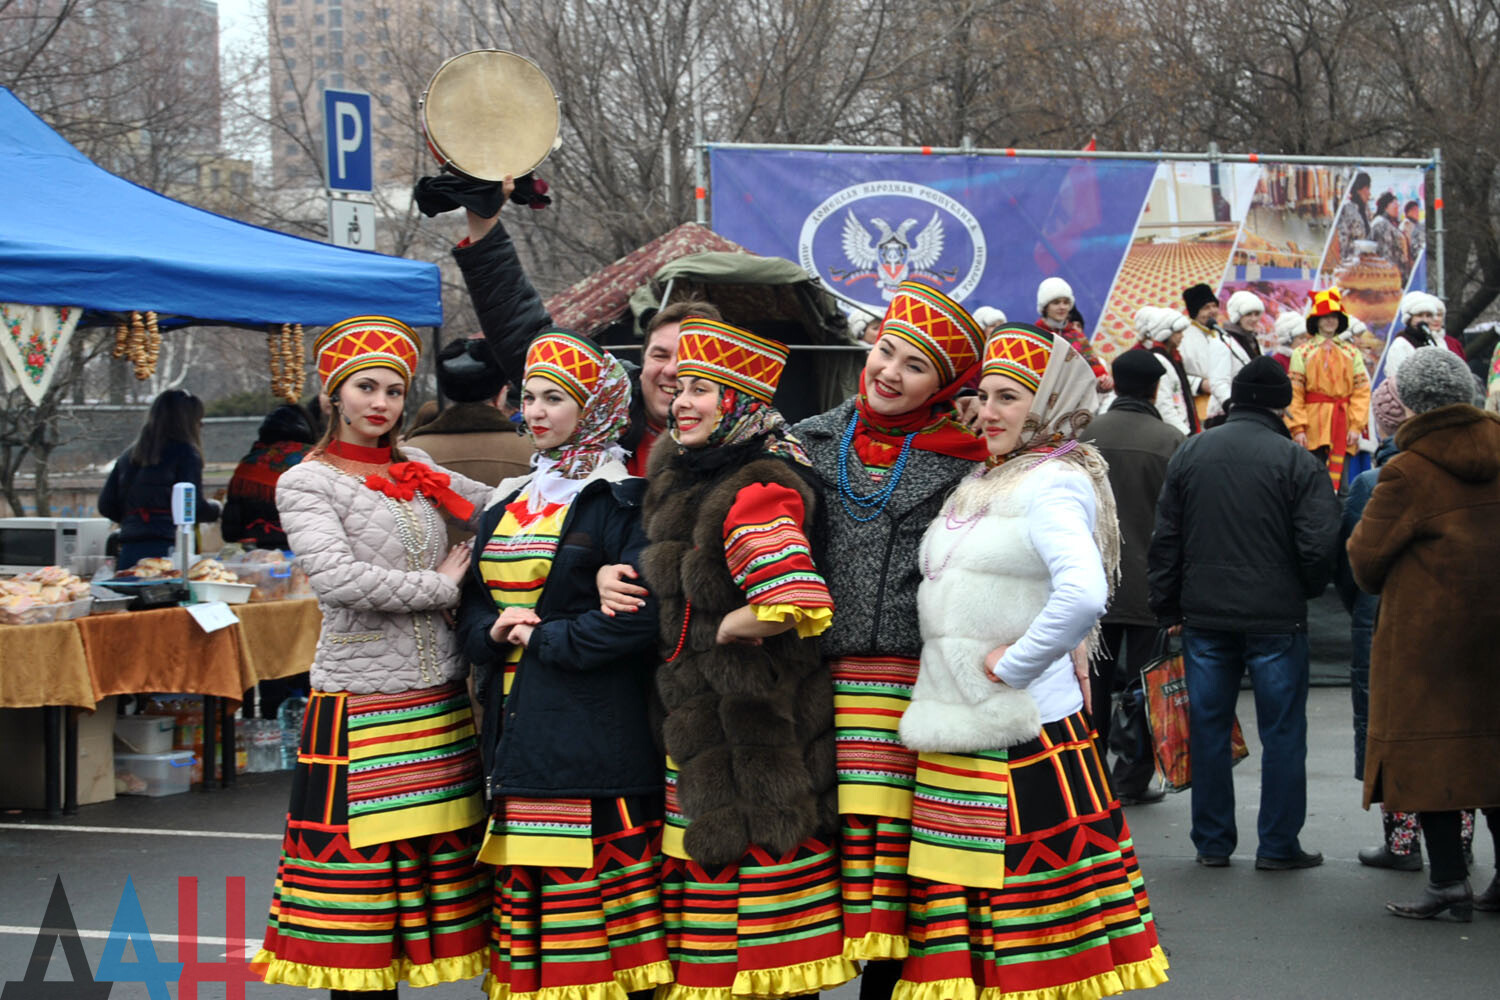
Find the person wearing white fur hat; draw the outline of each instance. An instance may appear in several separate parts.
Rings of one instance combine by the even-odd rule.
[[[1262,354],[1259,343],[1259,327],[1265,312],[1264,302],[1252,291],[1243,289],[1233,292],[1224,308],[1229,321],[1221,328],[1224,335],[1224,342],[1231,356],[1231,377],[1252,360]]]
[[[1037,309],[1040,316],[1036,325],[1062,336],[1088,363],[1096,378],[1096,391],[1103,394],[1113,390],[1113,380],[1107,369],[1095,353],[1082,323],[1069,317],[1074,312],[1075,296],[1069,283],[1061,277],[1053,276],[1045,279],[1039,284],[1037,292]]]
[[[1007,315],[997,307],[987,305],[976,308],[971,314],[975,321],[979,324],[986,336],[999,326],[1007,322]]]
[[[1383,371],[1386,378],[1394,375],[1419,348],[1427,346],[1445,346],[1441,335],[1434,336],[1433,329],[1441,303],[1436,297],[1422,291],[1414,291],[1403,297],[1400,306],[1400,318],[1404,327],[1392,336],[1385,352],[1383,363]]]
[[[1277,346],[1271,356],[1285,371],[1289,371],[1292,352],[1299,343],[1305,342],[1308,338],[1305,328],[1305,317],[1293,309],[1284,309],[1277,317],[1274,324],[1274,332]]]
[[[1200,428],[1191,395],[1186,389],[1188,379],[1178,349],[1188,322],[1187,318],[1171,309],[1148,306],[1136,312],[1136,328],[1140,338],[1137,348],[1152,354],[1163,369],[1163,376],[1158,383],[1154,405],[1165,423],[1186,435],[1196,433]]]

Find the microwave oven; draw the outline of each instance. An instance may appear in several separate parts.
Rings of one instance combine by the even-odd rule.
[[[51,565],[67,568],[81,557],[104,557],[108,537],[111,531],[111,522],[104,518],[54,517],[0,517],[0,575],[20,574]]]

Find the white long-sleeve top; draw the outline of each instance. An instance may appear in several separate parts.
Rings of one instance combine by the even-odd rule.
[[[1196,322],[1189,325],[1183,336],[1179,350],[1190,384],[1189,389],[1194,396],[1206,391],[1211,396],[1206,415],[1211,417],[1223,412],[1229,400],[1232,386],[1233,357],[1220,332],[1208,330]]]
[[[924,576],[917,595],[923,642],[919,675],[900,728],[903,741],[914,749],[959,752],[1005,747],[1036,737],[1042,724],[1075,714],[1084,704],[1070,657],[1107,607],[1108,589],[1103,562],[1093,536],[1098,503],[1091,480],[1080,470],[1058,459],[1020,475],[994,479],[997,473],[962,484],[924,536],[920,556]],[[1003,686],[986,677],[985,656],[1003,644],[1010,647],[995,668]]]
[[[1102,560],[1093,536],[1097,507],[1093,486],[1083,473],[1063,466],[1065,474],[1055,475],[1045,468],[1036,471],[1045,477],[1031,497],[1026,516],[1031,544],[1048,569],[1051,587],[1046,603],[1019,640],[1015,642],[997,664],[994,673],[1010,686],[1028,690],[1036,699],[1043,722],[1064,718],[1082,708],[1082,695],[1072,666],[1071,651],[1083,641],[1107,608],[1108,586]]]

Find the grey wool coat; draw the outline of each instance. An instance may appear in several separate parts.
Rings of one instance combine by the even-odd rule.
[[[917,658],[922,646],[917,610],[917,589],[922,577],[918,561],[919,546],[929,523],[940,513],[944,499],[977,463],[932,452],[912,449],[902,479],[881,514],[866,523],[848,516],[838,496],[840,441],[856,409],[852,398],[832,410],[799,422],[792,430],[802,442],[826,491],[825,520],[829,551],[838,554],[824,570],[836,610],[832,626],[822,635],[824,656],[890,655]],[[862,495],[876,490],[851,447],[848,475],[853,489]]]
[[[816,492],[785,460],[754,452],[713,472],[686,469],[674,462],[678,449],[666,442],[652,452],[643,519],[648,542],[639,564],[646,583],[658,600],[664,659],[682,642],[680,653],[657,668],[657,688],[666,713],[663,728],[664,745],[678,768],[678,802],[690,822],[683,840],[689,856],[703,864],[737,863],[752,843],[784,855],[809,836],[832,836],[837,830],[832,680],[815,639],[799,639],[794,630],[765,639],[762,645],[716,644],[722,617],[748,602],[729,571],[724,551],[724,524],[739,491],[754,483],[772,483],[798,490],[805,507],[807,532],[820,502]],[[686,603],[691,601],[691,614],[683,637]]]

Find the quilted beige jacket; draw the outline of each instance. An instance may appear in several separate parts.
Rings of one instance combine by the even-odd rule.
[[[411,502],[396,501],[365,486],[361,478],[312,459],[290,469],[277,481],[277,505],[289,542],[318,599],[324,620],[310,676],[313,689],[327,692],[394,693],[430,687],[466,676],[468,669],[441,611],[458,606],[460,587],[435,571],[448,548],[442,516],[420,493]],[[491,487],[450,472],[452,488],[481,509]],[[427,454],[409,447],[402,449],[409,460],[432,464]],[[402,537],[415,543],[416,556],[409,556]]]

